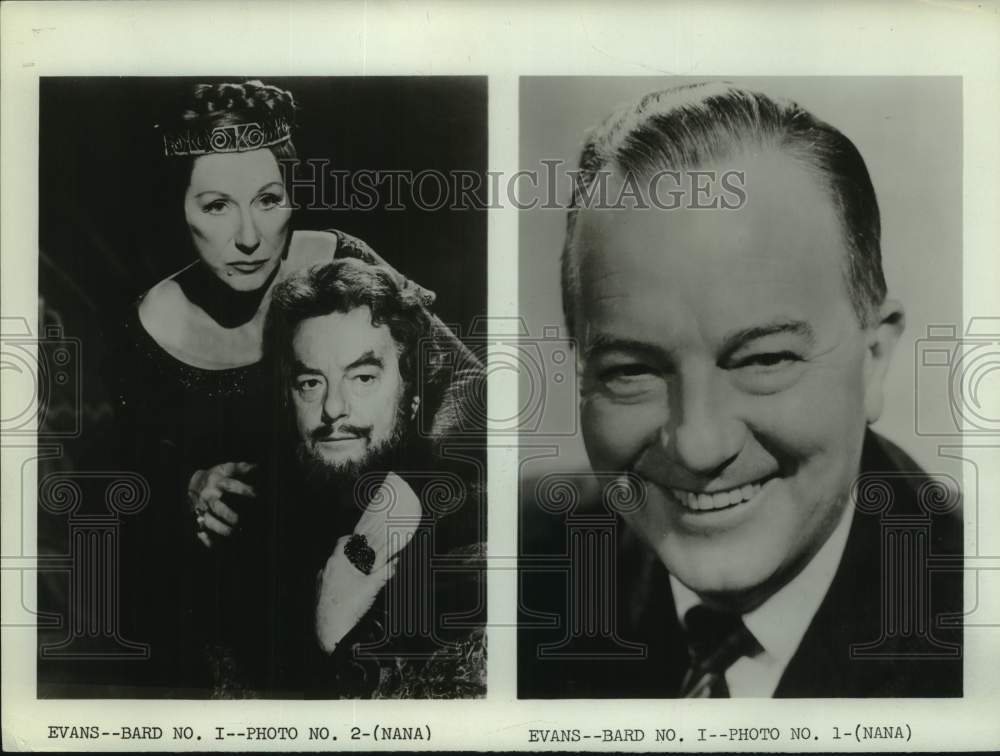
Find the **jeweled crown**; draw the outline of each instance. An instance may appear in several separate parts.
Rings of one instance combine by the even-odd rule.
[[[245,152],[274,146],[289,141],[293,124],[287,119],[279,117],[271,120],[248,122],[210,128],[185,128],[163,132],[164,155],[169,156],[196,156],[217,153]]]

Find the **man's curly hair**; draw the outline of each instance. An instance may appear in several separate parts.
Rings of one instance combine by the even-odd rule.
[[[283,403],[287,403],[291,376],[292,344],[296,330],[304,320],[334,313],[346,313],[361,307],[369,307],[373,327],[386,325],[397,345],[401,377],[409,396],[421,385],[433,382],[435,376],[426,374],[433,366],[420,364],[421,343],[433,338],[431,316],[424,306],[421,290],[410,281],[386,266],[368,263],[354,258],[343,258],[296,272],[275,287],[264,328],[264,357],[273,360]]]

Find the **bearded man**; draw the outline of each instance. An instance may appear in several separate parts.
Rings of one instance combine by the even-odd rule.
[[[275,367],[280,391],[276,459],[293,459],[276,467],[269,485],[276,500],[273,532],[280,553],[270,586],[275,648],[269,677],[280,689],[320,697],[472,697],[485,692],[484,595],[478,500],[480,466],[442,452],[440,435],[420,429],[420,406],[431,401],[438,415],[441,401],[463,403],[453,388],[456,375],[435,362],[435,345],[446,329],[427,311],[427,292],[384,265],[345,258],[296,273],[275,288],[265,330],[265,356]],[[467,354],[466,367],[479,365]]]

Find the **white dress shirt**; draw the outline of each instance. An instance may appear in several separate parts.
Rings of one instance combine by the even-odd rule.
[[[826,542],[802,571],[760,606],[742,616],[743,622],[764,650],[752,657],[742,656],[725,671],[725,678],[731,697],[771,697],[831,584],[844,550],[855,508],[848,504],[837,526]],[[687,610],[703,602],[696,594],[671,575],[670,582],[677,614],[682,626]]]

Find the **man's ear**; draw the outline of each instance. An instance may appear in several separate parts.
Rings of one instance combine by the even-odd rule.
[[[411,420],[416,419],[418,409],[420,404],[420,397],[416,395],[412,398],[411,405]]]
[[[876,322],[867,328],[866,335],[867,340],[864,367],[865,395],[864,399],[867,423],[874,423],[881,415],[884,403],[884,381],[894,349],[905,327],[905,313],[901,303],[895,300],[886,299],[879,309]]]

